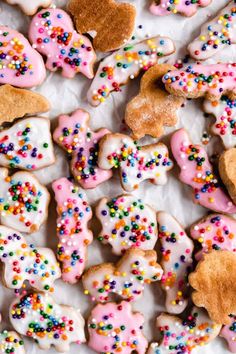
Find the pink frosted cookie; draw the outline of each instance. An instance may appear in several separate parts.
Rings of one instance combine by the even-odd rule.
[[[8,176],[8,168],[0,168],[0,219],[2,224],[13,228],[21,232],[29,233],[36,232],[45,221],[48,214],[48,206],[50,199],[50,195],[46,188],[42,185],[39,182],[34,175],[28,172],[16,172],[13,176]]]
[[[218,325],[210,320],[206,312],[195,307],[194,307],[190,315],[183,320],[177,317],[166,314],[162,314],[157,318],[156,325],[162,336],[162,340],[160,344],[156,343],[152,343],[149,347],[147,354],[183,354],[181,353],[191,354],[193,349],[201,348],[216,338],[220,331],[222,325]]]
[[[60,278],[61,272],[55,256],[52,250],[48,248],[35,247],[33,244],[28,244],[23,236],[15,230],[8,228],[4,226],[0,226],[0,258],[4,265],[4,282],[5,286],[11,289],[21,289],[26,280],[35,289],[42,291],[53,291],[53,285],[56,279]]]
[[[194,202],[214,211],[232,214],[236,212],[236,207],[230,198],[221,186],[216,176],[213,171],[213,168],[209,161],[206,151],[199,145],[194,145],[191,141],[185,129],[180,129],[174,133],[171,139],[171,148],[175,159],[181,170],[180,175],[180,180],[193,188],[193,192]]]
[[[24,341],[22,339],[15,331],[11,331],[3,330],[4,331],[0,332],[0,354],[24,354],[26,353],[24,345]]]
[[[210,4],[212,0],[154,0],[150,7],[150,12],[155,15],[158,16],[164,16],[172,14],[176,14],[178,13],[184,16],[189,17],[193,16],[198,10],[199,7],[206,7]]]
[[[145,354],[148,343],[142,332],[144,320],[143,315],[137,312],[132,312],[132,308],[130,303],[123,300],[120,304],[112,303],[102,304],[98,304],[92,311],[88,321],[89,340],[88,345],[89,347],[98,353],[106,353],[122,352],[122,354],[130,354],[134,352],[141,354]]]
[[[46,72],[43,60],[41,56],[31,46],[27,39],[23,35],[16,31],[8,27],[0,26],[0,42],[2,43],[0,57],[0,84],[9,84],[18,87],[23,87],[28,88],[36,86],[42,84],[46,77]]]
[[[165,305],[168,313],[178,314],[182,313],[188,304],[187,293],[189,285],[188,282],[188,275],[192,269],[192,254],[194,246],[192,241],[187,235],[181,225],[169,214],[165,212],[158,212],[157,219],[159,226],[159,238],[161,243],[162,261],[161,263],[165,272],[162,277],[162,286],[166,293],[166,301]]]
[[[205,60],[213,56],[214,54],[228,46],[236,43],[236,5],[235,1],[230,1],[227,6],[220,11],[216,17],[209,21],[204,24],[201,28],[201,33],[188,47],[189,52],[191,56],[197,60]]]
[[[92,241],[93,237],[92,232],[87,227],[87,223],[92,217],[92,212],[91,208],[88,204],[85,196],[83,190],[77,187],[66,178],[62,178],[53,182],[52,186],[57,204],[57,211],[58,215],[57,224],[57,235],[59,239],[59,243],[57,247],[57,255],[58,259],[62,264],[62,278],[63,280],[72,284],[77,282],[84,270],[87,257],[87,248]]]
[[[96,209],[96,217],[100,220],[102,227],[98,240],[104,244],[110,244],[112,248],[113,254],[120,255],[130,248],[138,248],[144,250],[150,250],[154,248],[158,237],[157,223],[156,218],[156,212],[152,208],[136,197],[132,195],[123,195],[109,200],[106,198],[101,199]]]
[[[63,115],[59,117],[59,124],[53,135],[54,141],[60,145],[72,157],[70,165],[72,173],[76,181],[84,188],[93,188],[112,177],[112,171],[104,170],[98,167],[97,163],[98,155],[98,143],[103,136],[110,132],[106,129],[101,129],[95,132],[90,129],[89,124],[89,120],[90,118],[89,113],[81,109],[77,109],[71,116]]]
[[[103,169],[110,170],[113,168],[120,168],[120,175],[121,183],[124,189],[129,192],[138,188],[140,183],[145,180],[148,180],[157,185],[164,185],[167,181],[167,173],[173,166],[173,164],[169,157],[168,149],[164,144],[159,143],[143,146],[141,146],[129,136],[117,133],[115,134],[108,134],[101,139],[99,146],[98,166]]]
[[[204,96],[211,101],[219,99],[222,95],[231,94],[232,98],[236,97],[236,63],[227,63],[223,64],[212,64],[208,65],[198,64],[192,64],[185,67],[183,69],[170,71],[163,76],[163,81],[168,92],[178,96],[189,98],[196,98]]]
[[[225,325],[222,329],[220,335],[222,337],[227,341],[229,349],[230,352],[235,353],[236,353],[236,316],[232,315],[230,315],[231,321],[229,325]]]
[[[18,5],[22,10],[25,14],[30,15],[34,15],[38,9],[38,8],[43,7],[45,8],[51,5],[52,0],[7,0],[5,1],[11,5]]]
[[[64,10],[53,8],[49,8],[38,12],[33,18],[29,30],[29,38],[33,46],[38,52],[47,57],[46,66],[47,69],[54,72],[59,69],[62,69],[62,75],[67,78],[72,78],[79,72],[91,79],[94,76],[93,71],[93,66],[96,56],[91,43],[88,38],[77,33],[74,29],[72,21],[68,14]]]
[[[70,344],[75,343],[80,344],[86,342],[84,328],[85,322],[79,310],[69,306],[63,305],[59,305],[54,301],[52,297],[47,294],[37,293],[30,293],[14,300],[10,307],[9,314],[11,323],[17,332],[35,340],[41,350],[42,349],[49,350],[52,345],[59,352],[66,352],[70,350]]]
[[[141,70],[147,70],[158,62],[159,58],[172,54],[175,50],[175,48],[172,40],[167,37],[163,37],[157,36],[135,44],[129,44],[120,49],[120,50],[113,53],[102,61],[99,66],[94,79],[87,95],[88,101],[91,105],[96,106],[105,101],[106,99],[112,91],[120,92],[120,86],[125,85],[129,79],[134,79],[139,74]]]
[[[124,255],[117,264],[111,263],[105,263],[93,266],[87,270],[82,279],[85,294],[91,296],[92,301],[105,302],[109,300],[113,294],[117,294],[124,299],[130,301],[135,301],[142,297],[144,290],[146,284],[160,280],[164,271],[157,262],[157,253],[153,250],[145,251],[138,249],[129,249]]]

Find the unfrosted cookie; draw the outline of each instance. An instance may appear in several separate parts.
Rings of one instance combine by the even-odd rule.
[[[37,13],[32,19],[29,30],[29,38],[32,44],[33,48],[43,55],[47,57],[46,66],[47,69],[54,72],[62,68],[62,75],[67,78],[73,78],[77,73],[81,73],[90,79],[94,77],[93,70],[93,66],[96,59],[96,55],[94,51],[91,43],[88,38],[77,33],[74,29],[72,21],[69,15],[63,10],[55,8],[48,8]]]
[[[174,126],[178,121],[177,112],[178,108],[183,104],[184,100],[183,98],[174,96],[165,91],[161,80],[164,74],[169,70],[175,68],[168,64],[157,64],[149,69],[142,77],[140,87],[140,93],[129,102],[126,107],[125,118],[125,122],[132,131],[132,136],[136,139],[140,139],[146,134],[156,137],[160,137],[164,131],[164,126]]]
[[[31,287],[40,291],[53,291],[54,281],[61,277],[61,272],[55,256],[52,250],[48,248],[44,248],[40,247],[36,248],[33,244],[27,243],[23,235],[12,229],[4,226],[0,226],[0,257],[1,261],[4,265],[3,279],[5,286],[11,289],[21,289],[26,281],[28,281]]]
[[[38,9],[38,8],[43,7],[45,8],[51,5],[52,0],[4,0],[11,5],[18,5],[26,15],[34,15]]]
[[[106,99],[112,91],[119,92],[121,86],[126,84],[130,79],[134,79],[141,71],[145,71],[157,63],[160,58],[171,54],[175,51],[175,47],[173,41],[167,37],[157,36],[134,44],[131,43],[126,45],[118,51],[113,53],[102,61],[101,62],[96,73],[95,77],[87,94],[87,98],[89,103],[94,106],[97,106],[106,100]]]
[[[57,234],[59,241],[57,248],[57,256],[62,265],[62,278],[63,280],[72,284],[76,283],[79,279],[85,268],[87,257],[87,248],[93,240],[92,232],[88,228],[87,223],[92,217],[92,211],[87,201],[84,191],[72,183],[66,178],[62,178],[53,182],[52,186],[57,204],[57,211],[58,215],[57,224]]]
[[[169,153],[167,147],[162,143],[157,143],[149,145],[141,146],[129,136],[117,133],[115,134],[107,134],[99,141],[99,147],[98,166],[105,170],[110,170],[113,168],[120,168],[120,175],[121,183],[124,189],[129,192],[138,188],[140,183],[145,180],[148,180],[154,184],[159,185],[164,185],[167,181],[167,173],[173,166],[173,164],[169,157]]]
[[[129,249],[124,255],[117,264],[111,263],[104,263],[90,267],[83,276],[82,280],[85,294],[91,297],[92,301],[105,302],[111,299],[112,294],[117,294],[122,298],[129,301],[135,301],[142,297],[146,284],[160,280],[163,273],[161,266],[157,263],[157,253],[153,250],[144,251],[139,249]]]
[[[181,225],[169,214],[165,212],[158,212],[157,219],[159,226],[159,236],[161,247],[162,258],[161,262],[164,272],[161,282],[162,286],[166,293],[166,298],[165,305],[168,313],[179,314],[183,312],[188,304],[188,298],[187,294],[189,286],[188,281],[188,275],[192,269],[192,254],[194,246],[192,241],[187,235]]]
[[[236,203],[236,148],[232,148],[228,150],[227,150],[222,154],[221,155],[219,161],[219,170],[221,178],[227,189],[231,198],[232,198],[233,202]]]
[[[27,353],[25,351],[24,342],[20,336],[14,331],[10,331],[4,330],[1,332],[0,333],[0,354],[23,354]]]
[[[103,136],[109,133],[109,130],[103,128],[97,131],[92,131],[89,125],[90,116],[89,113],[82,109],[78,109],[70,115],[63,115],[58,117],[59,123],[53,134],[54,141],[64,149],[69,155],[71,159],[70,165],[71,171],[76,181],[85,189],[94,188],[105,181],[111,178],[112,174],[112,171],[104,170],[98,167],[97,163],[98,157],[98,147],[99,142]]]
[[[121,195],[121,196],[110,199],[105,198],[101,199],[96,209],[96,215],[102,226],[102,230],[97,239],[104,244],[110,244],[112,248],[112,252],[117,255],[121,255],[127,250],[131,248],[138,248],[144,250],[150,250],[154,248],[158,237],[156,214],[155,210],[138,198],[132,195]]]
[[[171,139],[171,148],[175,159],[181,170],[179,177],[182,182],[193,188],[193,198],[194,202],[214,211],[232,214],[236,212],[236,207],[231,199],[221,185],[217,177],[214,173],[213,168],[203,147],[192,143],[186,130],[184,129],[180,129],[174,133]]]
[[[35,340],[40,349],[49,350],[52,345],[59,352],[66,352],[70,350],[70,344],[75,343],[80,344],[86,342],[84,331],[85,322],[79,310],[69,306],[57,304],[49,294],[36,293],[30,293],[18,298],[16,298],[10,306],[9,315],[11,323],[17,332]]]
[[[199,7],[207,7],[210,3],[211,5],[212,0],[158,0],[154,0],[151,5],[150,8],[150,12],[155,15],[158,16],[164,16],[172,14],[176,14],[178,13],[184,16],[189,17],[190,17],[197,13]]]
[[[34,175],[28,172],[16,172],[13,176],[8,176],[8,168],[0,168],[0,219],[2,224],[13,228],[20,232],[31,233],[37,231],[47,218],[48,212],[48,206],[50,199],[50,195],[45,186],[41,185]]]

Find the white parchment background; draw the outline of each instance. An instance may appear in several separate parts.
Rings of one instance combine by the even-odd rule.
[[[53,74],[48,72],[44,84],[36,90],[43,94],[51,101],[52,109],[49,114],[53,129],[56,125],[57,115],[64,113],[69,113],[80,107],[89,111],[91,115],[91,126],[95,129],[106,127],[116,132],[125,130],[123,120],[126,103],[139,91],[139,79],[134,80],[130,84],[123,88],[121,93],[115,93],[103,104],[96,108],[92,108],[86,101],[86,93],[91,82],[81,75],[77,75],[73,80],[62,78],[59,73]],[[201,10],[191,19],[172,15],[162,18],[151,15],[148,11],[148,0],[130,0],[137,8],[137,20],[135,32],[137,38],[143,39],[147,35],[155,35],[160,34],[169,36],[174,40],[177,48],[177,53],[167,60],[172,63],[178,58],[183,58],[186,53],[185,49],[187,44],[198,35],[200,26],[211,16],[215,16],[218,10],[227,4],[228,0],[213,0],[211,6]],[[178,168],[177,167],[169,173],[168,185],[162,187],[157,187],[147,182],[142,184],[139,190],[134,193],[157,210],[165,210],[173,214],[186,228],[208,212],[207,210],[192,203],[190,189],[178,181]],[[141,311],[145,316],[145,321],[144,331],[149,341],[157,339],[158,334],[155,328],[155,320],[158,314],[164,310],[164,297],[158,283],[153,283],[145,292],[145,297],[133,305],[134,309]],[[178,126],[167,130],[166,136],[160,139],[169,145],[169,133],[182,126],[189,130],[194,142],[200,142],[202,134],[211,120],[205,118],[201,109],[202,101],[187,102],[185,108],[180,109]],[[83,315],[87,318],[93,305],[83,293],[81,283],[71,286],[59,280],[55,285],[54,299],[60,303],[80,308]],[[38,246],[50,246],[55,252],[57,243],[56,232],[56,206],[52,195],[52,200],[50,205],[48,222],[41,228],[39,232],[27,237],[28,242],[33,242]],[[60,177],[69,175],[69,171],[65,156],[61,149],[55,146],[57,160],[56,164],[35,173],[41,182],[46,184],[51,192],[51,182]],[[14,28],[27,35],[29,18],[21,13],[19,9],[0,2],[0,23]],[[96,238],[100,230],[99,224],[94,220],[91,226],[94,232],[94,242],[89,248],[89,265],[95,264],[105,261],[117,261],[108,246],[101,247]],[[87,192],[89,202],[94,206],[99,199],[104,196],[113,197],[123,192],[116,174],[112,179],[94,190]],[[11,329],[8,317],[8,307],[14,297],[13,292],[5,288],[0,283],[0,311],[3,317],[1,328]],[[199,348],[195,353],[221,354],[229,352],[223,339],[218,338],[211,344],[203,348]],[[218,60],[227,61],[236,61],[236,48],[232,46],[209,61],[214,63]],[[78,346],[74,344],[70,350],[70,354],[88,354],[93,352],[85,345]],[[25,339],[27,353],[36,354],[44,353],[32,341]],[[218,151],[222,150],[222,146],[217,138],[213,138],[207,148],[210,153],[216,152],[215,145]],[[65,7],[66,1],[64,0],[53,1],[59,7]],[[153,142],[152,138],[145,138],[144,142]],[[46,353],[55,353],[54,348]],[[137,27],[142,24],[142,29]]]

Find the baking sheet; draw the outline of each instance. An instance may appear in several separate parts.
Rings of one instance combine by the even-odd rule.
[[[116,132],[128,132],[123,123],[125,104],[139,91],[139,79],[133,80],[130,84],[123,88],[121,93],[115,93],[103,104],[96,108],[92,108],[86,101],[86,93],[90,85],[90,81],[81,75],[77,75],[73,80],[62,78],[59,73],[52,74],[48,72],[46,80],[43,85],[35,90],[46,96],[52,104],[52,109],[46,116],[50,117],[53,129],[55,128],[58,114],[69,113],[80,107],[86,109],[91,115],[91,125],[93,129],[105,127]],[[170,36],[175,42],[178,51],[166,60],[171,63],[175,62],[176,58],[183,58],[186,53],[185,46],[201,32],[199,26],[207,20],[209,16],[215,16],[218,10],[227,4],[227,0],[214,0],[210,6],[201,10],[191,19],[172,15],[162,18],[151,15],[148,11],[148,0],[129,0],[136,6],[138,14],[135,33],[137,40],[158,34]],[[178,169],[176,166],[169,174],[168,184],[162,187],[155,186],[147,182],[140,185],[140,189],[133,193],[140,198],[157,210],[166,210],[177,218],[184,226],[188,227],[194,222],[206,214],[207,210],[192,203],[190,189],[177,181]],[[63,176],[69,176],[69,171],[64,152],[59,147],[55,146],[55,150],[57,159],[55,164],[35,173],[41,182],[47,185],[52,195],[52,200],[50,205],[48,222],[42,226],[39,232],[27,237],[28,241],[34,243],[38,246],[46,246],[52,248],[55,252],[57,243],[56,232],[56,207],[51,189],[51,181]],[[150,342],[158,339],[158,332],[155,327],[155,320],[158,314],[164,310],[164,295],[158,283],[155,283],[145,289],[145,301],[141,300],[133,304],[133,308],[143,313],[146,320],[144,327],[144,332]],[[210,119],[206,119],[201,109],[202,100],[187,102],[185,107],[179,110],[179,122],[176,127],[166,129],[166,135],[159,140],[169,144],[169,134],[177,128],[183,126],[188,129],[194,142],[199,144],[203,132],[210,123]],[[83,293],[81,283],[71,286],[59,280],[55,283],[54,297],[57,302],[80,308],[83,315],[87,318],[93,305]],[[21,13],[19,9],[1,2],[0,23],[12,27],[27,35],[28,26],[30,19]],[[100,229],[99,224],[94,220],[91,225],[94,235],[94,242],[89,248],[89,256],[88,265],[96,264],[105,261],[116,261],[116,257],[111,252],[109,246],[101,246],[96,239]],[[92,206],[103,196],[112,197],[123,193],[117,174],[114,177],[97,188],[86,193]],[[3,316],[1,327],[5,329],[11,328],[8,318],[9,305],[14,297],[14,292],[0,285],[0,310]],[[206,347],[196,349],[194,353],[222,354],[228,352],[225,340],[218,338]],[[207,62],[213,63],[219,60],[226,61],[236,61],[236,46],[232,46]],[[41,350],[31,341],[25,338],[26,352],[32,354],[55,353],[54,348],[47,352]],[[85,345],[72,344],[70,354],[88,354],[93,352]],[[207,148],[210,154],[223,149],[219,139],[213,138]],[[64,7],[67,2],[63,0],[53,1],[59,7]],[[152,138],[144,138],[143,143],[154,142]]]

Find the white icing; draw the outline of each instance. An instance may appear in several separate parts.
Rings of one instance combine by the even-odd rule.
[[[39,7],[41,7],[41,6],[46,8],[47,7],[51,5],[52,0],[6,0],[9,4],[13,5],[17,5],[28,15],[34,15]]]

